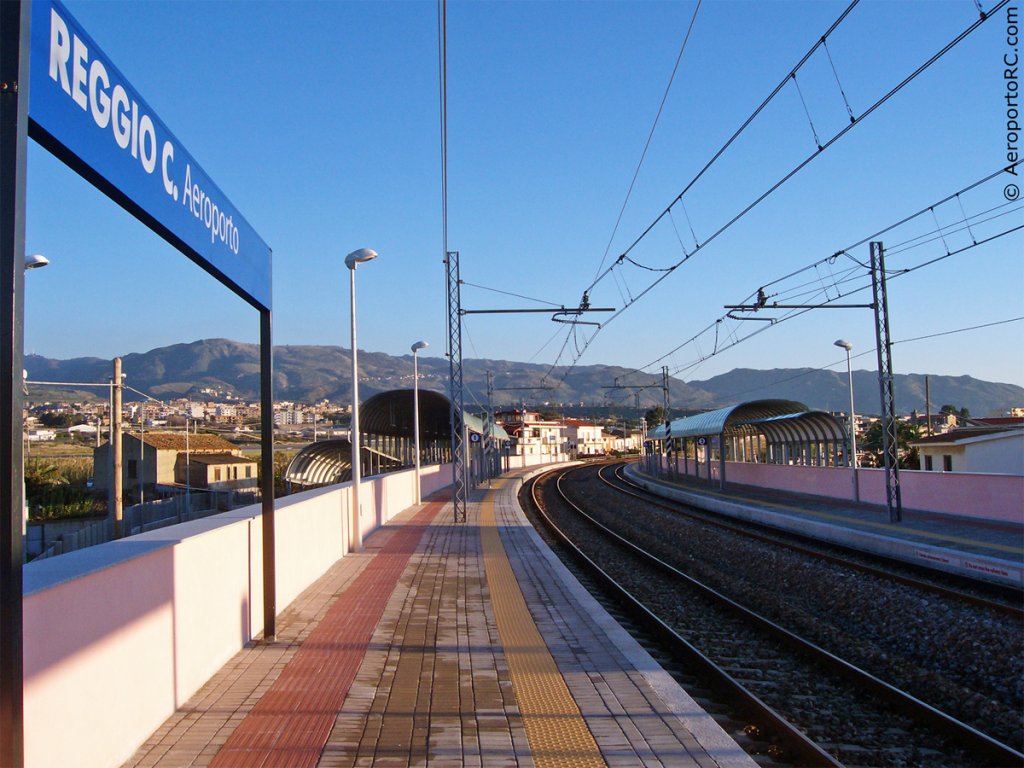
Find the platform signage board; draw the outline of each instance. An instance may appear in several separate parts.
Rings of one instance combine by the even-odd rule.
[[[32,1],[29,110],[29,135],[226,285],[259,309],[271,310],[271,250],[84,29],[58,0]]]

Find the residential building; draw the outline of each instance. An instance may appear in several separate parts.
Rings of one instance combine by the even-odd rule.
[[[570,454],[577,456],[594,456],[606,453],[605,438],[602,427],[586,421],[575,419],[565,419],[563,423],[564,427],[564,435]]]
[[[1024,407],[1008,407],[1006,408],[990,410],[986,416],[990,418],[1011,417],[1024,417]]]
[[[232,443],[214,435],[177,432],[147,432],[142,443],[139,435],[125,433],[122,437],[122,488],[126,505],[138,500],[141,485],[146,498],[153,498],[158,490],[168,491],[183,487],[218,489],[252,489],[257,487],[257,462],[243,457],[240,449]],[[104,492],[109,488],[110,466],[110,446],[108,441],[94,449],[94,490]]]
[[[910,443],[919,449],[921,471],[963,472],[1016,475],[1024,476],[1024,428],[1010,427],[968,428],[955,429],[943,434],[921,438]]]
[[[564,436],[564,427],[561,422],[551,421],[542,421],[538,413],[515,409],[495,412],[495,421],[502,426],[511,438],[511,450],[514,455],[540,457],[544,460],[558,461],[568,455],[568,443]]]

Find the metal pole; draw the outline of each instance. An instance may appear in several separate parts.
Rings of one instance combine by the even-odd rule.
[[[185,484],[186,495],[185,514],[186,521],[188,514],[191,510],[190,487],[190,448],[189,437],[188,416],[186,415],[185,433],[186,441],[186,461]],[[179,522],[182,521],[179,515]],[[273,479],[271,476],[271,484]]]
[[[138,466],[139,500],[140,505],[144,503],[144,482],[145,478],[144,465],[144,452],[145,448],[144,435],[145,409],[145,400],[140,407],[140,457]]]
[[[453,487],[453,516],[455,522],[466,522],[468,487],[465,429],[463,423],[465,413],[462,369],[461,300],[459,269],[459,252],[446,252],[445,260],[448,294],[448,312],[450,384]]]
[[[926,408],[927,430],[927,436],[932,436],[931,408],[930,405],[930,387],[929,376],[926,375],[925,379],[926,381]]]
[[[24,490],[23,485],[23,341],[25,200],[31,3],[13,0],[0,3],[0,297],[0,335],[6,339],[0,347],[0,432],[0,541],[0,765],[21,768],[24,764],[22,571]]]
[[[357,553],[362,552],[361,512],[360,507],[361,457],[359,430],[359,408],[356,322],[355,265],[350,269],[351,339],[352,388],[352,413],[350,431],[351,469],[351,520],[352,527],[350,551]]]
[[[884,250],[882,242],[871,242],[870,253],[876,325],[876,341],[882,413],[883,446],[886,478],[887,504],[891,523],[902,522],[902,507],[898,460],[898,434],[896,425],[891,355],[884,260]]]
[[[113,537],[117,539],[122,538],[123,504],[123,467],[122,444],[122,417],[121,358],[113,358],[113,374],[111,390],[112,409],[111,414],[111,450],[113,461],[111,484],[112,501],[111,512],[113,523]]]
[[[670,418],[669,414],[670,406],[669,377],[669,370],[667,366],[662,367],[663,382],[664,412],[664,418],[667,422]]]
[[[263,576],[263,606],[264,642],[276,642],[276,565],[275,542],[274,462],[272,337],[272,315],[270,309],[261,310],[261,329],[260,348],[261,352],[260,375],[261,421],[261,471],[263,480],[261,492]]]
[[[413,350],[414,360],[414,427],[415,449],[415,503],[420,506],[421,502],[421,479],[420,438],[419,415],[418,374],[418,351],[414,346]]]
[[[113,405],[113,378],[108,381],[108,459],[107,463],[108,475],[108,519],[113,529],[115,525],[115,506],[114,471],[114,455],[113,444],[114,440],[113,436],[114,428]]]
[[[848,367],[848,375],[850,394],[850,447],[852,462],[852,476],[854,501],[859,502],[858,458],[857,456],[856,427],[852,373],[850,350],[846,348],[846,352]]]

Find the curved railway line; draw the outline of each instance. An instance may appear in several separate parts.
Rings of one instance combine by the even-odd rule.
[[[767,542],[852,569],[857,570],[1004,614],[1024,623],[1024,594],[1019,588],[961,576],[922,565],[915,565],[879,554],[873,554],[750,521],[740,520],[668,499],[624,476],[625,463],[602,466],[598,473],[599,479],[611,488],[645,502],[677,514],[684,515],[753,539]]]
[[[621,481],[600,479],[598,465],[551,472],[534,480],[523,508],[534,506],[563,545],[577,565],[589,562],[584,577],[614,591],[627,617],[655,638],[656,653],[700,702],[764,765],[767,758],[794,765],[933,766],[1021,766],[1022,633],[1019,620],[1008,610],[956,592],[939,593],[884,572],[795,549],[790,542],[767,541],[681,514],[673,505],[656,504],[631,489],[624,495]]]

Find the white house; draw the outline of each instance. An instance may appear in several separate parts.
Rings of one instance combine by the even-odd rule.
[[[574,452],[578,456],[587,456],[600,455],[605,452],[604,437],[602,428],[590,422],[574,419],[565,419],[563,423],[565,440],[568,444],[570,452]]]
[[[926,471],[967,472],[1024,476],[1024,429],[1015,427],[956,429],[946,433],[912,441],[910,445],[918,447],[920,455],[920,469]]]
[[[561,422],[540,420],[539,413],[511,409],[506,411],[496,412],[495,421],[502,426],[512,439],[512,450],[515,455],[528,456],[544,456],[553,461],[558,460],[561,455],[568,453],[567,443],[564,433],[564,427]]]

